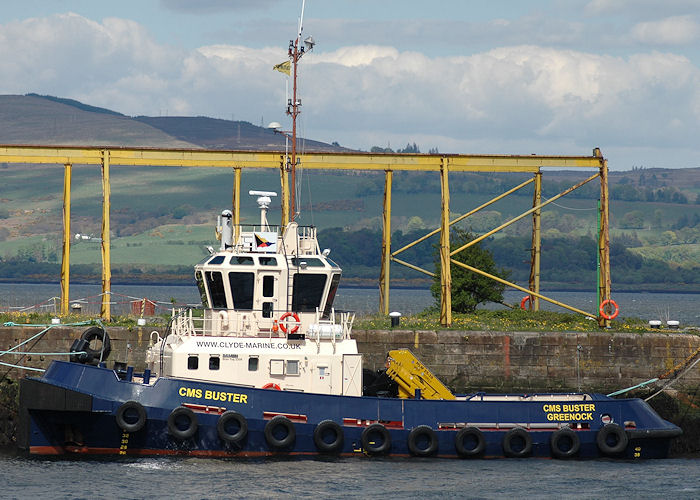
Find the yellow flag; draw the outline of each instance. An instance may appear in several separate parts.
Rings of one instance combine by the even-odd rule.
[[[287,61],[281,63],[274,66],[273,69],[286,74],[289,76],[290,75],[291,63],[288,59]]]

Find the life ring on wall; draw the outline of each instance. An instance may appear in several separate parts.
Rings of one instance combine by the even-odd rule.
[[[573,457],[580,451],[580,440],[578,434],[568,427],[564,427],[554,432],[553,432],[550,438],[550,446],[552,455],[556,458],[564,459]]]
[[[411,454],[415,456],[424,457],[430,456],[437,452],[438,448],[438,441],[437,436],[433,429],[426,425],[419,425],[411,430],[408,437],[408,447]]]
[[[293,445],[296,437],[296,433],[293,422],[283,415],[277,415],[265,424],[264,433],[265,439],[268,445],[272,448],[286,448]]]
[[[465,457],[474,457],[483,453],[486,446],[486,441],[483,432],[476,427],[470,426],[461,429],[456,433],[455,440],[455,445],[458,455]]]
[[[390,452],[391,447],[391,437],[389,432],[384,425],[378,423],[374,423],[364,429],[361,435],[362,448],[370,455],[379,455]]]
[[[133,433],[137,432],[143,428],[147,419],[146,409],[137,401],[127,401],[118,408],[115,418],[118,426],[123,431],[129,433]]]
[[[248,430],[248,426],[246,418],[244,416],[237,412],[229,410],[223,413],[219,418],[216,426],[218,435],[221,440],[230,443],[237,443],[241,441],[247,436]]]
[[[262,389],[275,389],[273,390],[281,391],[281,387],[278,384],[274,383],[268,383],[264,385],[263,384]]]
[[[522,458],[528,456],[532,450],[532,438],[528,432],[523,427],[515,427],[506,433],[503,440],[503,449],[505,456],[513,458]]]
[[[297,313],[285,312],[279,319],[278,323],[281,330],[285,333],[295,333],[298,331],[301,324],[300,319]],[[289,317],[292,317],[296,323],[292,328],[288,330],[284,320]]]
[[[612,299],[608,299],[601,302],[599,310],[600,314],[604,319],[609,320],[615,319],[618,315],[620,310],[616,302]],[[606,312],[606,308],[608,305],[613,307],[613,311],[610,315]]]
[[[188,408],[180,406],[174,409],[168,417],[167,425],[169,433],[176,438],[182,440],[190,438],[196,433],[198,426],[197,418],[194,412]]]
[[[520,303],[520,307],[522,310],[526,310],[526,304],[528,304],[531,300],[531,296],[529,295],[527,295],[523,297]]]
[[[342,428],[339,424],[331,420],[324,420],[317,425],[313,433],[313,438],[316,448],[322,453],[336,453],[341,451],[344,443],[344,436]]]
[[[596,443],[600,451],[605,455],[616,455],[621,453],[626,449],[629,439],[624,429],[619,425],[612,423],[607,423],[598,432],[596,438]]]

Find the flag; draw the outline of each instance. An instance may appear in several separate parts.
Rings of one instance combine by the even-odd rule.
[[[274,66],[273,69],[286,74],[289,76],[290,75],[291,63],[288,59],[287,61],[281,63]]]

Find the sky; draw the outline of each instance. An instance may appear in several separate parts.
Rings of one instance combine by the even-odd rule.
[[[441,153],[587,155],[599,146],[613,171],[656,167],[679,168],[700,166],[700,0],[422,0],[306,0],[302,38],[312,35],[317,44],[299,64],[299,83],[302,111],[298,123],[304,137],[367,151],[373,146],[400,148],[415,142],[423,152],[436,147]],[[70,98],[133,116],[204,116],[247,121],[259,126],[274,121],[291,128],[286,112],[286,76],[271,67],[286,60],[289,40],[296,37],[302,0],[122,0],[115,2],[88,0],[25,0],[5,3],[0,11],[0,46],[3,58],[0,94],[38,93]]]

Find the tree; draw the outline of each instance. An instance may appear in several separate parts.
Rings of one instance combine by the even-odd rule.
[[[502,302],[505,285],[455,265],[451,265],[452,287],[452,311],[459,313],[468,313],[473,312],[479,304],[489,302]],[[506,280],[509,276],[509,271],[497,267],[492,254],[478,243],[454,255],[453,259]],[[473,240],[474,236],[470,232],[456,228],[451,235],[451,252]],[[439,252],[436,250],[436,275],[431,286],[431,292],[439,304],[441,287],[440,264]]]

